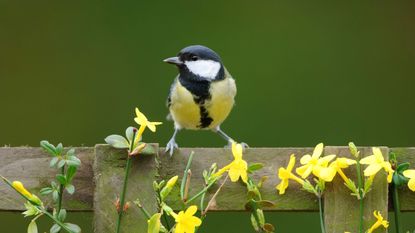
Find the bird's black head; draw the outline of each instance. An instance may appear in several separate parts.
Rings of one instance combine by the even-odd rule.
[[[177,56],[165,59],[164,62],[176,65],[179,69],[181,76],[190,80],[206,80],[211,81],[224,79],[224,68],[220,56],[215,52],[209,48],[199,45],[193,45],[185,48],[180,51]]]

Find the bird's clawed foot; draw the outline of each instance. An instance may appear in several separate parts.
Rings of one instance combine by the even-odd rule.
[[[230,140],[229,139],[227,146],[226,144],[224,148],[232,148],[233,141],[234,142],[236,141]],[[244,150],[250,147],[249,146],[247,143],[242,142],[240,143],[239,143],[242,147]]]
[[[170,139],[166,146],[165,150],[166,154],[168,152],[171,158],[172,154],[173,156],[174,150],[179,148],[177,143],[176,143],[174,138],[173,138],[171,139]]]

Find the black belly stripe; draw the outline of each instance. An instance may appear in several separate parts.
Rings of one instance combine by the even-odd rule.
[[[196,127],[201,128],[205,128],[209,127],[213,120],[209,115],[209,113],[206,108],[205,105],[206,101],[210,100],[211,96],[209,91],[211,82],[204,80],[195,80],[187,78],[186,77],[181,75],[179,78],[179,82],[190,92],[191,92],[194,97],[194,102],[199,106],[200,116],[200,124]]]
[[[203,105],[199,107],[200,111],[200,117],[201,115],[200,121],[200,125],[197,127],[201,128],[205,128],[209,127],[213,120],[209,115],[209,114],[206,108]]]

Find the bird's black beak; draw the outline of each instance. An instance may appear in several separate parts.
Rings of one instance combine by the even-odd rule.
[[[178,58],[180,57],[172,57],[165,59],[162,61],[170,64],[178,65],[182,65],[184,63]]]

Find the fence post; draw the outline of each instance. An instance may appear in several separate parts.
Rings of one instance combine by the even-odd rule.
[[[114,203],[120,193],[120,188],[123,181],[125,164],[127,155],[125,150],[120,150],[114,149],[107,145],[97,145],[95,148],[94,176],[95,181],[94,208],[94,231],[98,233],[109,233],[115,232],[115,222],[117,215]],[[158,144],[151,144],[154,148],[155,154],[140,155],[133,158],[133,162],[128,182],[128,190],[126,196],[126,200],[132,204],[138,197],[146,208],[153,213],[156,211],[156,197],[152,187],[153,180],[158,176],[156,157],[158,156]],[[136,232],[147,232],[147,218],[136,208],[129,208],[127,212],[123,217],[122,222],[123,222],[121,232],[127,233]]]
[[[350,191],[346,188],[342,179],[338,176],[336,176],[332,183],[328,183],[324,199],[326,231],[328,233],[359,232],[359,202],[355,196],[350,195]],[[373,215],[374,210],[379,211],[385,219],[388,219],[388,184],[386,178],[386,174],[382,169],[376,176],[373,183],[372,189],[364,199],[364,231],[366,231],[376,220]],[[327,146],[325,149],[325,155],[335,154],[339,157],[344,157],[353,158],[349,151],[348,147],[335,147]],[[346,175],[357,183],[356,168],[353,166],[345,170]],[[361,155],[362,156],[372,155],[372,150],[369,146],[364,148],[359,148]],[[387,160],[389,152],[389,149],[385,147],[381,147],[382,154]],[[375,232],[386,232],[385,229],[380,228]]]

